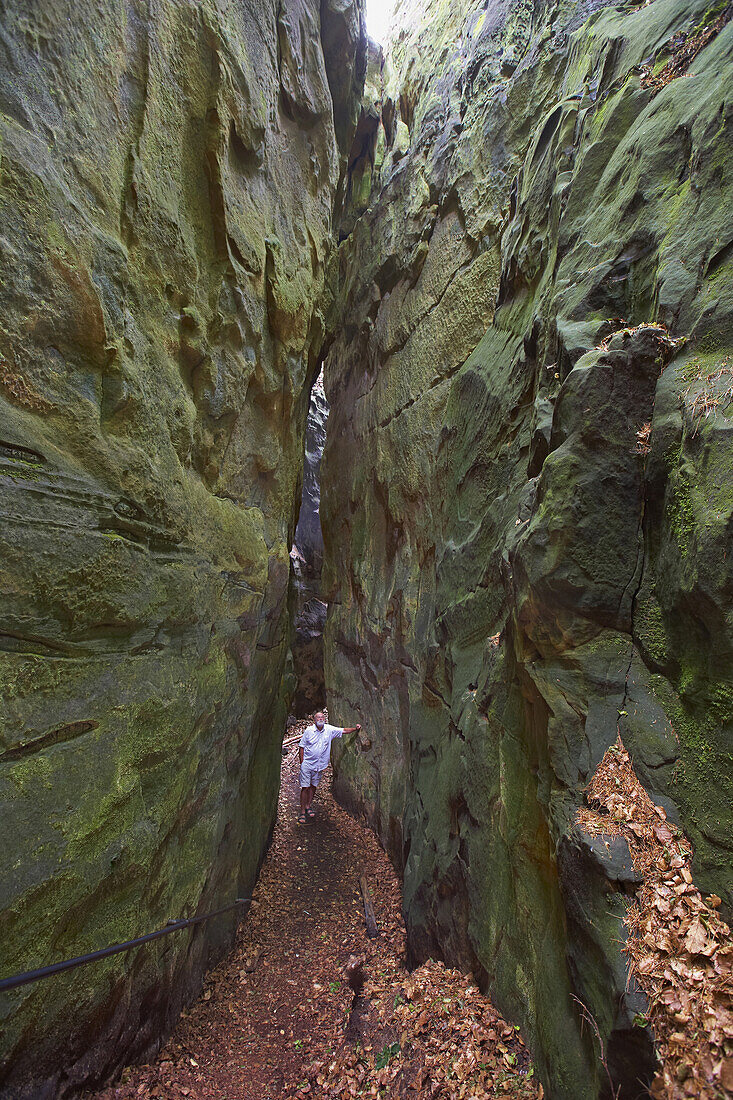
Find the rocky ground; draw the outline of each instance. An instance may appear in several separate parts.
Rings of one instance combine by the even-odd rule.
[[[468,977],[431,961],[409,974],[405,967],[400,885],[388,860],[373,834],[345,813],[332,799],[330,773],[316,799],[317,820],[302,827],[297,824],[297,745],[284,757],[277,826],[247,917],[240,928],[233,952],[207,979],[202,997],[184,1017],[153,1063],[126,1069],[120,1083],[96,1094],[96,1100],[179,1100],[282,1100],[286,1097],[410,1097],[480,1098],[496,1096],[541,1097],[543,1093],[517,1029],[502,1019]],[[377,939],[367,938],[358,879],[367,876],[380,932]]]

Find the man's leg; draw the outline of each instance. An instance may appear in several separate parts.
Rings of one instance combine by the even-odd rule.
[[[310,776],[304,769],[301,763],[299,779],[300,785],[300,811],[298,817],[298,821],[303,824],[306,820],[306,810],[308,806],[308,801]]]
[[[311,808],[319,781],[322,773],[312,771],[310,775],[310,786],[308,791],[308,795],[306,812],[309,817],[314,817],[315,815]]]

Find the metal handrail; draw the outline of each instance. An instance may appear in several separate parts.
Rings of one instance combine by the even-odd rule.
[[[223,908],[191,918],[171,919],[165,927],[132,940],[109,946],[87,954],[45,967],[25,972],[8,978],[0,979],[0,992],[4,992],[118,953],[127,951],[160,937],[192,925],[198,924],[229,911],[237,906],[250,903],[252,898],[240,898]]]

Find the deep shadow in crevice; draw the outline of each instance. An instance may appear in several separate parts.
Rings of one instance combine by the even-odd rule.
[[[291,644],[296,682],[293,712],[295,716],[306,716],[326,706],[323,651],[323,632],[326,620],[327,606],[321,597],[321,575],[324,547],[320,521],[320,472],[329,408],[323,387],[323,378],[320,374],[312,386],[305,437],[302,493],[299,516],[291,553],[291,610],[293,629]]]

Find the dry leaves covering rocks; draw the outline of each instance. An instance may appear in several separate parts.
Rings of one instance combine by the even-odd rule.
[[[693,848],[680,829],[667,819],[664,809],[655,804],[639,782],[620,738],[606,753],[585,794],[589,805],[578,812],[578,821],[588,833],[624,836],[628,842],[634,866],[645,879],[627,913],[629,969],[647,996],[650,1005],[648,1023],[652,1030],[661,1062],[651,1090],[653,1098],[676,1100],[686,1097],[713,1098],[733,1095],[733,942],[729,928],[717,911],[722,901],[715,894],[704,899],[693,883],[690,865]]]
[[[121,1082],[97,1093],[97,1100],[280,1100],[292,1097],[434,1097],[482,1100],[486,1097],[543,1097],[518,1031],[501,1018],[468,977],[431,961],[409,975],[403,963],[405,937],[399,881],[373,833],[347,815],[331,797],[329,772],[324,778],[315,800],[316,820],[298,825],[298,751],[293,744],[284,759],[277,822],[271,846],[232,954],[207,976],[202,996],[180,1019],[176,1030],[152,1063],[126,1069]],[[367,939],[359,882],[366,874],[380,931],[378,939]],[[300,733],[306,721],[289,728],[288,737]]]
[[[733,4],[728,4],[713,22],[698,26],[690,34],[678,33],[666,44],[665,53],[670,58],[661,68],[649,67],[642,72],[641,87],[651,89],[655,95],[673,80],[686,74],[690,65],[699,52],[710,43],[729,21],[733,15]]]

